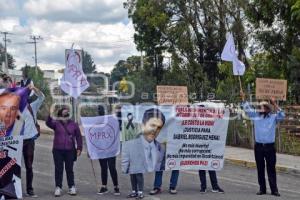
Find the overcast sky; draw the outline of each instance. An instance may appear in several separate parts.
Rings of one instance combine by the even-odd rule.
[[[25,64],[34,65],[34,48],[33,44],[29,44],[30,40],[30,35],[38,35],[42,37],[37,46],[38,52],[38,62],[42,69],[59,69],[64,67],[64,53],[66,48],[70,48],[73,42],[76,48],[82,48],[91,54],[97,67],[97,71],[110,72],[119,59],[125,59],[131,55],[138,55],[133,40],[133,36],[134,30],[131,22],[127,16],[127,10],[122,7],[125,0],[0,0],[0,31],[7,31],[14,34],[7,37],[12,41],[8,45],[8,51],[16,60],[16,64],[18,68],[24,66]],[[3,35],[1,35],[1,43],[3,43]]]

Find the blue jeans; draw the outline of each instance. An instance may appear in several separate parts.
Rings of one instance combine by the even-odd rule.
[[[176,189],[177,184],[179,175],[179,170],[172,170],[172,173],[170,178],[170,182],[169,189]],[[162,183],[163,171],[158,171],[155,173],[154,188],[159,188],[160,190]]]

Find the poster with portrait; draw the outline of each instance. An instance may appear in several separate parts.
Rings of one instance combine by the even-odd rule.
[[[115,116],[111,115],[104,115],[106,116],[88,117],[81,117],[81,122],[83,126],[85,138],[86,139],[87,147],[90,158],[94,160],[97,159],[101,159],[113,157],[118,155],[120,151],[120,138],[119,121]]]
[[[164,168],[165,151],[167,139],[167,130],[169,121],[174,118],[173,113],[174,107],[165,105],[160,106],[152,105],[138,105],[136,106],[126,105],[121,107],[122,117],[122,169],[123,173],[129,173],[129,174],[150,172],[163,170]]]
[[[61,89],[69,95],[75,98],[78,98],[81,94],[84,91],[89,87],[89,83],[86,76],[83,71],[82,66],[82,56],[83,52],[82,50],[68,49],[65,52],[66,68],[64,69],[64,73],[62,78],[60,81],[60,85]]]
[[[156,171],[177,169],[192,170],[218,170],[222,169],[223,165],[225,146],[228,124],[229,111],[225,108],[223,104],[204,103],[193,105],[163,105],[159,106],[153,105],[141,105],[133,106],[127,105],[122,107],[122,136],[123,140],[122,155],[122,171],[129,174],[151,172]],[[218,161],[218,168],[214,163]],[[129,131],[130,128],[130,135],[126,135]]]
[[[14,136],[22,135],[22,129],[24,121],[23,120],[20,113],[25,109],[27,102],[29,93],[29,89],[25,88],[8,88],[6,89],[1,89],[0,92],[0,108],[1,106],[0,113],[0,137],[13,135]]]
[[[0,137],[0,198],[4,197],[6,199],[12,198],[15,199],[22,199],[21,173],[21,164],[22,154],[23,140],[22,136],[8,136],[6,137]]]

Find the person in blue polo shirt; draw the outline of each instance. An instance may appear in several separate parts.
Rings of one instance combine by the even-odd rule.
[[[276,129],[277,123],[285,119],[285,114],[279,107],[275,102],[275,98],[271,98],[270,101],[271,105],[267,102],[261,102],[258,109],[254,109],[245,99],[245,95],[241,90],[242,107],[250,119],[254,122],[255,140],[255,145],[254,149],[256,165],[257,165],[258,181],[260,188],[259,192],[257,192],[257,195],[262,195],[266,194],[265,168],[265,162],[266,164],[271,194],[275,196],[280,196],[277,185],[276,172],[276,158],[275,139]],[[274,114],[272,111],[272,107],[274,107]]]

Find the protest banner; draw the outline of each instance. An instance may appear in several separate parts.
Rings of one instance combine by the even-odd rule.
[[[278,100],[281,100],[286,101],[287,91],[287,80],[276,79],[256,78],[256,99],[269,99],[272,97],[273,97]]]
[[[62,79],[60,81],[60,86],[62,90],[71,96],[75,98],[78,98],[81,94],[84,91],[89,87],[89,83],[87,80],[87,78],[82,69],[82,54],[83,52],[81,50],[67,49],[65,53],[66,65]]]
[[[185,86],[172,86],[158,85],[156,89],[157,89],[157,101],[159,105],[183,105],[181,104],[187,105],[188,103],[188,94],[187,87]]]
[[[134,106],[122,106],[122,129],[123,139],[122,158],[122,172],[131,174],[174,169],[197,170],[201,169],[218,170],[222,169],[224,156],[225,143],[227,134],[229,111],[225,109],[223,104],[211,104],[206,109],[197,105],[190,106],[186,105],[164,105],[158,106],[154,105],[144,106],[140,105]],[[202,163],[197,165],[187,164],[190,161],[197,163]],[[191,109],[191,112],[182,112],[186,109]],[[195,155],[197,156],[193,159],[190,158]],[[201,164],[206,162],[207,165]]]
[[[21,165],[23,141],[23,136],[9,136],[7,137],[0,137],[0,198],[5,197],[3,198],[9,199],[13,198],[14,199],[22,199],[22,195],[21,174]]]
[[[190,107],[188,106],[176,106],[176,120],[171,121],[169,125],[166,158],[166,170],[222,170],[224,163],[224,155],[229,119],[229,110],[224,108],[224,104],[217,104],[211,103],[203,107],[195,106]]]
[[[86,139],[87,147],[90,158],[94,160],[97,159],[102,159],[117,156],[120,151],[120,136],[119,123],[118,119],[114,116],[110,115],[105,116],[89,117],[81,117],[81,122],[83,126],[84,130],[84,134]]]

